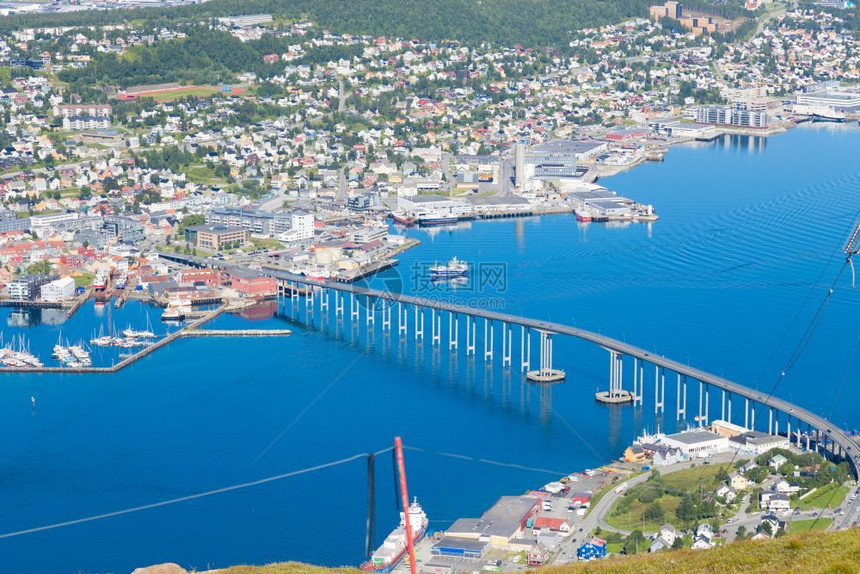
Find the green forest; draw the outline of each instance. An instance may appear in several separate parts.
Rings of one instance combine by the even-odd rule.
[[[173,24],[182,19],[211,18],[230,15],[268,13],[280,18],[309,19],[334,32],[379,35],[388,35],[432,41],[451,39],[466,42],[492,42],[533,46],[559,45],[566,43],[570,31],[619,21],[634,16],[647,17],[648,0],[432,0],[400,0],[389,2],[374,0],[212,0],[206,3],[172,8],[79,12],[59,14],[24,15],[0,19],[0,31],[24,27],[96,25],[135,20]]]

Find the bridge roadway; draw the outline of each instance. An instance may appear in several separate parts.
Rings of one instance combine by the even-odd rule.
[[[356,295],[388,300],[410,305],[467,315],[522,326],[526,328],[553,334],[567,335],[596,344],[608,350],[636,358],[736,395],[794,417],[825,433],[828,439],[841,447],[844,456],[849,462],[856,477],[860,479],[860,454],[858,446],[846,432],[822,417],[782,399],[767,395],[734,382],[662,356],[650,353],[636,346],[590,331],[558,323],[474,308],[441,300],[382,291],[353,285],[324,281],[317,281],[265,266],[261,273],[279,280],[331,289]]]

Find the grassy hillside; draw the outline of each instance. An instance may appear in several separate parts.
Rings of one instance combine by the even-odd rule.
[[[835,574],[857,574],[860,570],[860,529],[855,528],[849,531],[805,533],[766,541],[743,541],[706,551],[683,550],[609,559],[592,563],[553,567],[540,570],[541,574],[571,574],[590,573],[613,574],[660,574],[673,571],[686,574],[774,573]],[[239,566],[220,571],[219,574],[351,574],[359,571],[351,569],[326,569],[295,563],[283,563],[259,567]]]

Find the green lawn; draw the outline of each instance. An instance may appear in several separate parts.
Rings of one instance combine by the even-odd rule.
[[[613,543],[607,543],[607,552],[614,554],[620,554],[622,549],[622,543],[620,542],[617,542]]]
[[[74,277],[75,285],[77,287],[86,287],[90,285],[93,281],[94,275],[89,273],[81,273]]]
[[[222,185],[226,185],[226,180],[216,175],[214,171],[204,164],[194,164],[185,169],[184,171],[188,179],[195,183],[203,185],[212,185],[217,184]]]
[[[663,507],[665,518],[658,522],[643,522],[642,515],[650,504],[642,503],[634,498],[627,511],[620,514],[612,514],[622,500],[617,501],[606,517],[607,524],[616,528],[630,530],[638,528],[644,531],[655,531],[665,522],[673,522],[675,518],[675,511],[681,501],[681,497],[668,495],[663,495],[655,501]],[[705,493],[710,493],[715,486],[715,476],[719,471],[720,465],[712,464],[708,465],[700,465],[661,476],[667,485],[691,493],[696,493],[700,486],[705,488]]]
[[[833,483],[820,488],[811,495],[804,499],[799,501],[799,505],[802,510],[807,510],[813,508],[835,508],[842,504],[845,497],[849,491],[848,487]]]
[[[285,246],[279,241],[274,239],[265,239],[251,238],[250,241],[253,245],[255,249],[281,249]]]
[[[611,510],[606,517],[606,523],[615,528],[630,530],[640,529],[644,532],[649,531],[656,531],[663,524],[667,522],[677,522],[675,515],[675,511],[680,503],[681,499],[675,496],[663,495],[655,501],[663,507],[665,515],[664,519],[658,522],[653,522],[643,521],[642,517],[645,510],[652,503],[644,504],[635,499],[630,505],[627,511],[617,515],[613,515]]]
[[[664,475],[664,479],[667,485],[682,489],[693,493],[701,485],[709,489],[716,487],[715,477],[721,467],[719,464],[710,464],[708,465],[699,465],[692,468]]]
[[[828,526],[832,523],[832,519],[827,517],[823,517],[817,520],[813,519],[807,519],[789,522],[787,527],[788,529],[788,533],[791,534],[813,530],[826,530]]]

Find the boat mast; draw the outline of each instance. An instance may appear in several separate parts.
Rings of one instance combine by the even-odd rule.
[[[402,441],[401,437],[397,436],[394,440],[394,446],[398,469],[399,473],[400,489],[406,534],[411,574],[417,574],[412,529],[410,523],[410,518],[409,511],[410,507],[405,470],[405,466]]]

